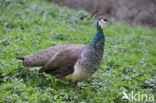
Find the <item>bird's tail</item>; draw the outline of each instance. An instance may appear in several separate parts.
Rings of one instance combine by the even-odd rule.
[[[16,57],[16,59],[24,60],[24,57],[23,56],[20,56]]]

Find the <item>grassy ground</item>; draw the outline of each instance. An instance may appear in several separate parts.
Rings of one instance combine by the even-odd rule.
[[[70,102],[97,103],[117,103],[129,102],[122,99],[122,91],[125,91],[130,97],[132,90],[134,93],[147,94],[148,96],[151,94],[156,95],[156,48],[156,30],[142,27],[138,26],[134,28],[124,23],[114,23],[110,24],[105,27],[104,31],[106,38],[105,52],[102,65],[100,69],[92,76],[90,81],[83,82],[78,84],[79,90],[76,92],[67,82],[56,79],[50,75],[38,73],[39,68],[33,68],[23,67],[20,61],[15,59],[15,57],[32,53],[41,49],[44,49],[54,45],[65,44],[89,44],[92,40],[96,31],[96,19],[91,18],[87,17],[83,18],[84,16],[88,16],[88,14],[82,11],[77,12],[69,9],[65,7],[60,7],[54,4],[49,4],[43,1],[31,0],[0,0],[0,102],[5,103],[15,102],[24,103],[22,102],[45,103],[54,102],[59,103],[61,102],[66,103]]]

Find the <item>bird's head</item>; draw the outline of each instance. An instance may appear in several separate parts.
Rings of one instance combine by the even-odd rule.
[[[98,21],[97,25],[102,29],[105,25],[108,21],[109,22],[111,21],[109,20],[105,17],[100,17],[98,20]]]

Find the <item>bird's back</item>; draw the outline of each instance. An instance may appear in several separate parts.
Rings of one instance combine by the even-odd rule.
[[[81,54],[81,52],[85,45],[80,45],[72,44],[70,45],[65,45],[55,46],[42,50],[39,51],[35,53],[23,56],[17,57],[17,59],[22,59],[23,61],[23,65],[26,66],[34,67],[37,66],[44,66],[50,59],[51,58],[57,53],[62,51],[69,52],[69,54],[71,54],[69,58],[72,58],[70,59],[74,58],[74,59],[78,58]],[[63,53],[66,54],[68,53]]]

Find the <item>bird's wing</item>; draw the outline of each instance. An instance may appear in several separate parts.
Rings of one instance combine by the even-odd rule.
[[[53,46],[49,48],[42,50],[39,51],[32,54],[27,55],[23,56],[20,56],[15,59],[19,59],[23,60],[23,65],[25,66],[34,67],[38,66],[42,66],[46,65],[49,60],[57,54],[57,53],[66,49],[74,49],[81,48],[85,45],[81,45],[72,44],[68,45],[65,45]]]
[[[47,65],[45,65],[41,68],[39,72],[44,72],[54,75],[56,77],[62,77],[71,73],[74,71],[74,65],[79,57],[80,57],[81,53],[82,49],[83,51],[84,46],[80,46],[76,47],[72,48],[72,47],[62,50],[58,51],[46,64]]]

